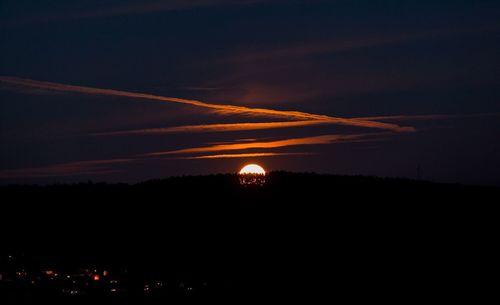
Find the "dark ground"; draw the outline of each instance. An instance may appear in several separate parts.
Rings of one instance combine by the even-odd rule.
[[[336,176],[276,172],[269,175],[267,183],[262,187],[242,187],[236,175],[222,175],[172,178],[133,185],[82,184],[46,186],[13,186],[0,188],[2,221],[0,254],[14,253],[22,256],[27,269],[37,269],[48,266],[65,269],[89,265],[126,270],[130,287],[138,287],[146,279],[157,278],[169,283],[188,282],[209,284],[205,290],[186,296],[172,290],[147,298],[132,288],[123,296],[113,298],[99,294],[73,298],[60,296],[55,292],[39,291],[22,284],[0,281],[0,304],[93,304],[196,303],[256,304],[270,301],[280,303],[295,301],[311,304],[324,299],[343,304],[375,303],[414,304],[436,304],[485,298],[494,285],[488,278],[494,273],[497,256],[499,188],[438,184],[410,180]],[[8,268],[4,259],[0,268]]]

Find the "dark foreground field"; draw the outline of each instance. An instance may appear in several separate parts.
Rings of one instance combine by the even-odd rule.
[[[236,175],[224,175],[172,178],[133,185],[82,184],[74,185],[1,187],[0,304],[213,304],[248,304],[297,301],[306,304],[328,301],[343,304],[375,303],[414,304],[439,304],[452,301],[479,300],[496,287],[488,279],[494,272],[498,225],[496,207],[499,202],[500,188],[436,184],[408,180],[299,174],[276,172],[269,175],[263,187],[242,187]]]

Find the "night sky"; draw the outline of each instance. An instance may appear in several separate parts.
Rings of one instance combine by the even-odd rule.
[[[419,167],[421,179],[441,182],[500,185],[500,1],[448,1],[262,0],[148,0],[140,1],[118,0],[0,0],[0,183],[44,183],[85,181],[132,182],[178,175],[237,172],[245,163],[255,162],[270,170],[417,178]]]

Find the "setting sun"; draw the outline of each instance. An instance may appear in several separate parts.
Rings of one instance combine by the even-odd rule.
[[[243,185],[247,186],[252,185],[263,186],[266,181],[266,172],[263,167],[260,166],[256,164],[248,164],[243,167],[239,172],[239,176],[240,184]]]
[[[265,175],[266,173],[264,169],[260,166],[256,164],[248,164],[241,169],[239,173],[240,175],[245,174],[250,174]]]

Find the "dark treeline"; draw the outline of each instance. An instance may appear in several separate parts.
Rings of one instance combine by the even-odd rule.
[[[138,279],[155,277],[170,281],[181,279],[217,282],[218,292],[210,295],[210,301],[237,303],[297,300],[327,297],[345,303],[380,301],[392,303],[437,303],[474,296],[483,271],[489,270],[494,247],[492,239],[497,228],[494,210],[499,201],[500,188],[441,184],[413,180],[272,172],[264,186],[240,186],[237,175],[220,175],[172,178],[149,181],[133,185],[96,183],[42,186],[0,186],[2,225],[2,254],[21,253],[32,266],[56,266],[69,269],[87,265],[127,269]],[[142,303],[138,299],[128,298],[121,303]],[[195,302],[209,301],[206,297]]]

